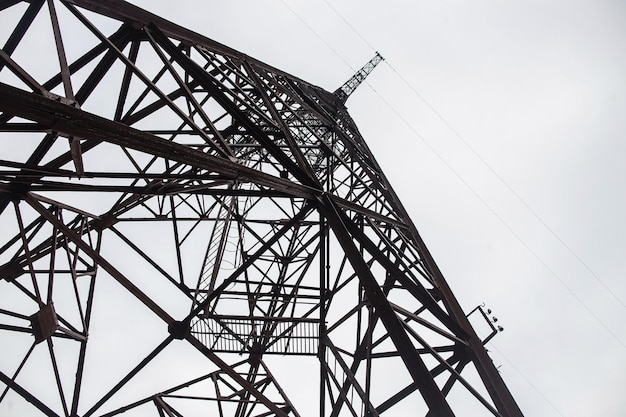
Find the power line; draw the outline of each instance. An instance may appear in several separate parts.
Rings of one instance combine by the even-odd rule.
[[[516,198],[550,233],[589,273],[599,283],[626,309],[626,305],[596,273],[582,260],[580,256],[573,251],[539,215],[502,177],[471,145],[430,103],[386,60],[385,61],[390,68],[411,90],[449,129],[482,163]]]
[[[355,34],[369,47],[373,50],[376,51],[377,49],[371,44],[368,41],[361,33],[352,26],[348,20],[344,18],[344,17],[328,0],[324,0],[324,1],[328,6],[330,8],[341,18],[346,25],[350,27]]]
[[[578,262],[625,310],[626,304],[590,267],[543,219],[486,160],[443,116],[440,112],[435,109],[430,103],[396,68],[391,65],[387,57],[385,62],[401,81],[418,97],[437,118],[441,120],[444,124],[481,162],[505,187],[540,223]],[[374,51],[378,50],[327,0],[324,1],[356,35],[370,48]]]
[[[557,240],[591,275],[599,283],[626,309],[626,305],[608,286],[556,233],[539,215],[477,151],[471,145],[408,81],[389,62],[386,57],[385,61],[389,67],[398,77],[445,125],[487,168]],[[365,82],[379,97],[418,137],[489,210],[515,237],[561,284],[625,349],[626,344],[590,309],[542,258],[538,255],[486,201],[461,176],[417,131],[405,118],[366,81]],[[341,13],[326,0],[325,2],[368,47],[375,51],[377,50],[357,29],[346,20]],[[308,28],[315,32],[313,28],[307,24]],[[315,33],[317,37],[321,39],[320,35]],[[342,57],[343,62],[347,61]],[[333,48],[333,52],[337,53]]]
[[[312,27],[294,10],[283,0],[280,0],[283,5],[299,20],[330,50],[342,61],[354,72],[356,72],[356,69],[352,67],[352,65],[329,43],[323,38],[319,34],[316,30]]]
[[[368,84],[370,87],[386,106],[426,145],[444,164],[457,178],[505,227],[526,249],[532,255],[543,265],[546,269],[570,294],[622,347],[626,349],[626,344],[606,325],[603,320],[590,309],[585,303],[560,277],[521,237],[491,206],[462,176],[413,126],[386,100],[372,86]]]
[[[544,260],[525,243],[515,231],[470,185],[446,160],[443,156],[439,154],[427,140],[370,84],[366,80],[366,83],[403,123],[409,127],[414,133],[488,209],[509,231],[554,277],[570,294],[624,349],[626,346],[619,338],[574,292]],[[624,303],[554,231],[529,205],[490,165],[469,143],[390,63],[386,61],[390,68],[409,88],[470,150],[489,170],[533,215],[577,260],[622,306],[626,307]],[[502,357],[560,416],[565,416],[541,390],[512,363],[507,357],[494,347]],[[352,69],[351,65],[308,24],[292,9],[287,6],[283,0],[281,0],[297,18],[303,22],[330,50]],[[324,0],[327,5],[373,50],[377,50],[360,34],[328,1]]]
[[[512,361],[510,361],[494,344],[491,340],[490,344],[494,351],[496,351],[511,367],[515,371],[544,399],[560,416],[564,417],[564,415],[545,394],[523,373],[521,372],[519,368],[514,365]]]

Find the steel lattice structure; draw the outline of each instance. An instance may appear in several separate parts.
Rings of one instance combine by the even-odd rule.
[[[331,93],[120,0],[1,0],[0,5],[1,32],[0,75],[0,333],[3,352],[0,359],[1,415],[101,416],[180,416],[184,415],[261,416],[493,415],[510,417],[522,415],[415,228],[343,104],[350,91]]]

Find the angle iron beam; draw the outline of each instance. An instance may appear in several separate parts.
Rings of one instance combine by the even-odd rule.
[[[84,374],[84,368],[87,346],[87,338],[83,341],[81,341],[75,375],[74,391],[72,399],[71,411],[72,415],[78,415],[77,413]],[[84,320],[83,319],[85,335],[88,334],[91,321],[92,308],[95,291],[95,273],[91,278],[89,286],[86,304]],[[99,250],[99,241],[97,250]]]
[[[338,349],[334,345],[331,340],[327,338],[324,342],[334,356],[335,360],[339,363],[345,377],[344,386],[341,390],[343,393],[342,398],[347,397],[347,388],[352,387],[357,393],[368,409],[367,416],[378,417],[378,414],[369,399],[369,392],[366,392],[360,385],[355,375],[354,369],[354,365],[349,368],[347,363],[343,359]],[[331,417],[339,416],[341,411],[340,407],[337,407],[335,402],[335,407],[332,412]]]
[[[110,46],[100,61],[96,65],[75,95],[76,101],[82,105],[93,92],[97,86],[115,63],[117,58],[115,48],[122,51],[132,39],[133,35],[133,31],[131,27],[127,25],[124,25],[120,28],[121,36],[114,39],[107,38],[106,40],[111,44],[108,45],[114,45],[114,49]],[[106,46],[106,42],[102,41],[102,43]]]
[[[338,209],[328,197],[322,196],[320,208],[328,221],[331,228],[363,286],[369,300],[375,308],[383,324],[387,330],[407,369],[412,378],[419,388],[421,394],[429,408],[433,410],[439,417],[454,417],[452,410],[439,389],[428,369],[416,351],[399,318],[393,310],[366,262],[364,261],[360,252],[354,243],[350,230],[344,222],[346,216],[341,216]]]
[[[216,365],[225,373],[228,375],[248,393],[254,397],[271,411],[275,413],[277,417],[289,417],[287,413],[285,413],[281,407],[279,407],[270,400],[250,382],[244,378],[225,362],[214,352],[203,344],[189,333],[188,333],[185,338],[188,342],[196,348]]]
[[[190,88],[176,71],[172,64],[172,60],[168,60],[164,53],[160,48],[151,31],[146,31],[147,36],[151,45],[163,63],[165,69],[167,69],[182,91],[187,103],[191,102],[195,110],[193,113],[198,115],[214,135],[220,146],[217,146],[205,132],[198,126],[194,123],[192,117],[188,117],[187,124],[196,127],[197,132],[201,134],[209,146],[211,146],[218,152],[225,156],[234,158],[234,154],[220,132],[215,126],[200,104],[194,96]],[[186,56],[178,47],[177,49]]]
[[[112,417],[112,416],[125,413],[125,412],[142,405],[148,403],[154,399],[154,394],[137,401],[101,415],[100,417]],[[184,383],[160,392],[159,395],[166,396],[176,391],[190,386],[197,383],[213,377],[216,372],[213,372],[202,376],[188,381]]]
[[[87,65],[101,54],[109,49],[108,43],[101,42],[82,55],[69,65],[70,74],[73,74]],[[121,43],[123,38],[129,35],[129,28],[125,25],[121,25],[119,29],[111,35],[108,38],[109,43],[117,44]],[[53,89],[62,83],[62,77],[60,71],[43,84],[44,88],[49,91]]]
[[[247,60],[264,69],[273,73],[280,74],[296,80],[300,83],[311,85],[307,82],[297,78],[281,70],[206,37],[183,27],[122,0],[107,0],[105,3],[101,0],[65,0],[65,2],[93,12],[102,15],[121,21],[137,23],[140,26],[146,26],[152,23],[160,29],[166,36],[191,44],[199,45],[208,49],[230,57],[235,58],[241,61]]]
[[[39,12],[44,3],[44,0],[34,0],[28,3],[30,4],[27,9],[6,42],[2,49],[10,56],[15,50],[21,40]],[[0,62],[0,71],[4,67],[4,63]]]
[[[92,259],[102,268],[140,301],[168,324],[174,322],[173,318],[155,302],[136,286],[123,274],[83,240],[75,231],[71,229],[52,213],[46,209],[36,197],[28,193],[24,199],[28,204],[53,225],[69,240]]]
[[[101,62],[107,63],[111,60],[111,66],[114,62],[111,57],[115,55],[129,68],[131,68],[137,77],[149,87],[159,98],[167,103],[170,109],[180,117],[186,124],[195,129],[196,133],[205,139],[207,143],[212,144],[211,140],[205,132],[194,123],[192,119],[169,99],[166,94],[153,83],[149,79],[122,51],[123,49],[114,44],[100,32],[101,31],[76,9],[72,6],[68,6],[69,11],[88,28],[94,35],[100,39],[102,43],[108,43],[110,49]],[[87,90],[90,95],[90,92],[101,79],[101,76],[92,80],[90,79],[82,87],[91,87]],[[223,156],[227,155],[224,150],[214,145],[214,149]],[[77,99],[81,104],[84,100],[80,94],[81,90],[77,95]],[[130,26],[129,33],[137,33],[138,31]],[[165,72],[167,68],[163,67],[160,71]],[[95,70],[91,75],[97,74]],[[104,61],[108,56],[108,61]],[[105,68],[99,69],[104,70]]]
[[[226,96],[218,82],[212,77],[201,67],[178,49],[166,35],[162,32],[153,24],[149,24],[148,29],[160,46],[166,50],[185,71],[198,81],[200,85],[208,90],[214,99],[250,133],[257,140],[290,172],[304,185],[314,188],[318,187],[317,181],[311,178],[288,156],[275,144],[274,140],[270,139],[267,134],[252,121],[245,113],[241,111],[237,105]]]
[[[449,363],[414,330],[406,325],[407,332],[421,345],[426,348],[427,352],[439,362],[439,366],[444,367],[444,370],[449,372],[451,376],[453,376],[488,410],[496,417],[503,417],[473,386],[454,369],[450,363]],[[447,395],[447,394],[442,388],[443,395]]]
[[[321,191],[255,170],[225,159],[212,156],[180,144],[174,143],[93,114],[66,105],[47,98],[23,91],[0,82],[0,111],[40,123],[52,131],[58,131],[68,135],[89,138],[88,141],[107,142],[185,164],[203,170],[211,170],[226,177],[243,182],[250,182],[282,192],[289,196],[310,199],[314,199]]]
[[[51,148],[58,136],[58,132],[54,132],[47,123],[46,127],[42,127],[42,132],[46,134],[44,138],[37,147],[37,148],[29,158],[25,164],[35,164],[39,162],[45,157],[45,153]],[[24,182],[19,187],[15,187],[11,192],[5,193],[0,193],[0,212],[1,214],[13,198],[19,198],[20,194],[28,189],[29,182]],[[52,168],[57,169],[73,160],[72,152],[68,150],[66,153],[59,156],[44,165],[44,169],[48,169]],[[101,141],[93,140],[88,140],[80,145],[83,154],[98,145]],[[0,90],[6,85],[0,83]],[[46,175],[42,174],[37,178],[42,178]],[[2,101],[2,95],[0,92],[0,101]],[[0,103],[0,111],[2,111],[2,106]],[[13,103],[14,108],[18,103]],[[7,115],[9,112],[5,112]]]
[[[274,104],[266,91],[266,88],[261,79],[252,66],[248,62],[244,61],[244,66],[254,81],[256,89],[275,121],[280,127],[290,150],[297,162],[317,188],[322,188],[321,185],[315,175],[312,168],[304,156],[302,152],[285,121],[279,114]]]
[[[60,72],[64,87],[65,97],[71,100],[75,100],[74,94],[71,82],[70,73],[68,66],[67,58],[60,28],[58,18],[54,4],[54,0],[47,0],[48,7],[49,11],[56,45],[60,68]]]
[[[58,417],[60,416],[56,413],[37,398],[12,379],[0,371],[0,381],[5,384],[22,397],[27,401],[32,404],[47,416],[52,417]]]
[[[5,0],[1,3],[0,4],[0,11],[4,10],[13,6],[16,4],[21,2],[23,0]]]
[[[88,417],[92,415],[129,381],[147,365],[175,339],[172,335],[168,335],[156,348],[149,353],[129,372],[112,388],[92,406],[89,410],[84,413],[83,417]]]
[[[468,335],[464,328],[445,311],[433,298],[423,286],[407,277],[397,264],[391,261],[363,231],[342,212],[337,212],[342,219],[342,223],[348,230],[352,239],[357,240],[370,255],[386,269],[389,273],[393,274],[394,278],[402,284],[405,289],[426,306],[431,313],[459,337]]]
[[[120,121],[122,114],[124,105],[128,97],[129,89],[132,77],[132,71],[130,66],[125,66],[124,73],[120,87],[120,93],[119,93],[115,111],[114,113],[113,120]],[[140,42],[136,40],[131,41],[130,49],[128,54],[128,58],[130,62],[135,66],[138,55],[140,47]]]
[[[333,382],[336,388],[342,386],[341,381],[338,380],[334,369],[332,369],[327,361],[323,361],[321,365],[325,371],[326,381],[326,389],[322,391],[329,393],[329,398],[333,414],[337,410],[339,406],[337,404],[341,405],[346,404],[350,413],[351,413],[353,417],[359,417],[357,413],[354,409],[351,399],[347,397],[346,392],[342,389],[337,389],[338,393],[336,397],[333,395],[331,382],[332,384]]]
[[[10,71],[25,84],[34,91],[39,91],[42,95],[46,91],[35,79],[7,54],[5,51],[0,49],[0,65],[3,61],[5,63],[1,65],[7,66]]]
[[[478,336],[470,323],[440,270],[411,220],[407,218],[410,234],[420,250],[420,254],[432,275],[437,287],[441,291],[442,301],[462,328],[469,336],[467,340],[469,345],[468,352],[477,371],[497,409],[505,417],[524,417],[516,402]]]
[[[370,352],[376,347],[372,343],[372,332],[379,320],[378,316],[372,314],[371,309],[368,309],[368,323],[366,333],[363,338],[357,335],[357,340],[360,340],[353,355],[353,362],[349,369],[351,376],[356,374],[364,358],[366,362],[366,369],[365,374],[367,378],[367,386],[365,394],[369,404],[371,369],[371,361],[375,356]],[[350,387],[349,381],[346,379],[342,388],[344,395],[340,398],[344,398]],[[339,403],[335,403],[335,407],[330,417],[338,417],[340,410]],[[351,310],[356,311],[361,309],[368,303],[362,300],[358,305],[358,309]],[[333,351],[343,351],[333,345]],[[397,351],[391,356],[398,356]],[[360,322],[356,327],[360,330]],[[345,320],[346,316],[340,320]],[[369,407],[373,407],[370,403]]]
[[[112,225],[109,229],[123,241],[143,259],[148,263],[170,282],[172,284],[180,290],[183,294],[189,298],[191,298],[190,292],[190,288],[183,283],[178,281],[164,270],[160,265],[151,258],[142,250],[116,228]]]

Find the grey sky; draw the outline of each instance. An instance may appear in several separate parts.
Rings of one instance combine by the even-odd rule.
[[[626,383],[626,285],[624,281],[626,236],[624,180],[626,176],[626,3],[622,1],[502,0],[455,1],[259,0],[206,1],[132,0],[134,4],[331,91],[337,88],[378,50],[386,59],[346,104],[466,312],[485,301],[505,329],[487,348],[526,416],[623,417],[626,403],[622,392]],[[119,358],[131,367],[135,359],[124,357],[124,341],[107,340],[106,349],[119,349]],[[110,297],[121,300],[129,294],[111,285]],[[137,330],[159,340],[144,323]],[[124,320],[113,308],[110,323]],[[0,34],[11,27],[0,23]],[[171,366],[165,357],[158,365]]]
[[[626,137],[626,3],[619,1],[437,1],[265,1],[197,2],[178,0],[174,9],[169,1],[134,1],[149,10],[329,90],[335,89],[374,54],[375,47],[389,62],[378,67],[366,84],[349,99],[348,107],[466,310],[485,301],[506,329],[491,345],[491,354],[527,416],[621,416],[626,406],[622,391],[626,385],[625,270],[626,226],[626,196],[624,192]],[[472,152],[402,80],[398,73],[426,99],[477,153]],[[367,43],[329,7],[329,3],[366,39]],[[592,273],[558,240],[561,239],[588,267]],[[546,228],[525,203],[551,228]],[[518,199],[493,171],[524,201]]]

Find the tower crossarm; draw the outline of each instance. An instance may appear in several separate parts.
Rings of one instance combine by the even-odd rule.
[[[379,52],[376,52],[375,56],[358,71],[347,81],[340,87],[334,93],[341,103],[345,103],[347,99],[359,86],[380,62],[384,60],[384,59]]]

